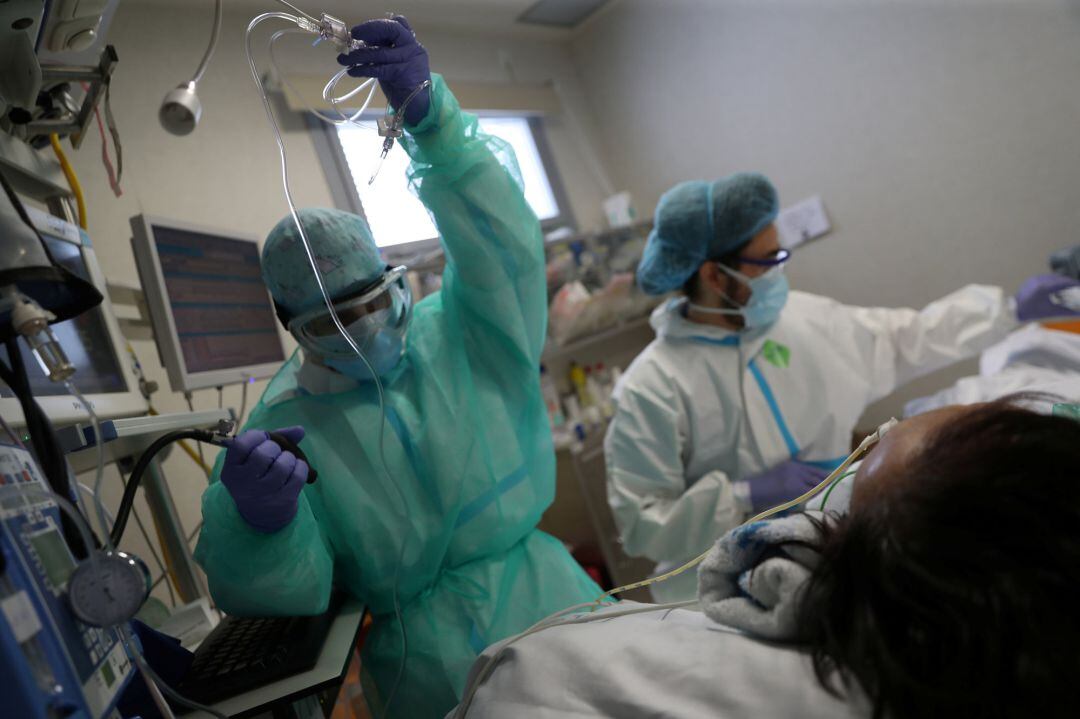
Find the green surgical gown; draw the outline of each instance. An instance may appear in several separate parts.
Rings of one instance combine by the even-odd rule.
[[[334,583],[362,599],[376,618],[362,654],[366,669],[377,685],[376,705],[386,697],[397,675],[402,645],[392,597],[396,578],[407,638],[407,666],[389,713],[396,717],[441,717],[458,702],[471,663],[486,645],[523,630],[554,611],[596,598],[600,591],[557,540],[535,528],[554,495],[554,453],[538,375],[547,317],[543,242],[538,221],[525,200],[513,153],[505,143],[480,133],[474,116],[463,113],[441,78],[434,76],[431,112],[401,142],[412,159],[410,179],[436,223],[447,256],[442,289],[416,304],[402,363],[387,380],[383,448],[386,470],[379,456],[380,414],[375,385],[366,383],[344,392],[311,394],[296,381],[302,360],[295,354],[274,377],[245,427],[267,429],[299,424],[308,432],[301,445],[320,477],[302,491],[296,519],[275,534],[262,534],[245,524],[216,471],[203,499],[204,526],[196,551],[219,608],[240,615],[302,615],[324,612]],[[402,537],[407,541],[399,571],[398,560]],[[405,508],[390,481],[405,495]]]

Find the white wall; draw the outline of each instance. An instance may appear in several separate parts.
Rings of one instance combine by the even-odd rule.
[[[89,230],[103,268],[112,282],[135,285],[139,282],[130,248],[129,217],[142,212],[248,233],[262,238],[285,213],[277,152],[243,54],[243,33],[251,14],[227,15],[219,48],[198,91],[205,111],[196,132],[180,139],[161,130],[156,115],[164,92],[189,77],[203,52],[210,28],[209,2],[194,13],[189,6],[144,6],[131,1],[121,4],[109,35],[120,59],[113,81],[112,100],[124,147],[123,197],[112,196],[100,159],[101,145],[95,128],[72,160],[87,195]],[[434,70],[444,73],[452,87],[454,80],[495,82],[558,80],[569,99],[581,102],[575,71],[563,46],[545,42],[480,38],[415,28],[430,51]],[[598,180],[582,157],[579,135],[562,116],[547,120],[549,142],[580,226],[595,227],[600,221]],[[293,191],[298,205],[332,206],[330,190],[305,127],[295,118],[280,118],[286,131]],[[207,481],[194,464],[177,450],[164,465],[182,520],[193,529],[201,516],[199,500]],[[160,412],[187,411],[182,396],[172,393],[152,341],[143,338],[132,343],[149,377],[163,388],[152,400]],[[286,65],[299,74],[332,73],[337,67],[332,49],[311,50],[302,40],[281,52]],[[133,522],[125,535],[125,545],[150,560]],[[114,467],[108,469],[107,504],[115,508],[120,490]],[[217,407],[216,391],[208,390],[195,394],[196,408]],[[234,386],[226,391],[226,405],[240,408],[240,390]],[[266,384],[258,383],[251,388],[249,410]],[[290,352],[294,345],[289,337],[283,337]]]
[[[832,235],[799,251],[790,273],[795,286],[853,303],[919,306],[967,282],[989,282],[1015,289],[1027,275],[1044,270],[1049,251],[1077,242],[1080,211],[1080,6],[1075,0],[882,0],[855,2],[848,0],[623,0],[591,24],[573,46],[594,114],[603,123],[602,150],[617,185],[632,192],[642,210],[650,211],[661,193],[678,180],[715,177],[739,170],[760,170],[772,178],[786,204],[815,193],[822,194],[836,227]],[[871,411],[872,420],[900,407],[895,398]],[[903,396],[915,396],[931,388],[925,381]],[[934,377],[935,385],[951,379],[955,372]]]

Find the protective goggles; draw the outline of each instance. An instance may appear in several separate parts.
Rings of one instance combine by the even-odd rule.
[[[334,302],[334,309],[342,325],[363,352],[381,331],[402,333],[411,315],[412,301],[411,293],[405,281],[406,266],[399,266],[390,269],[375,283],[350,296]],[[319,306],[290,320],[287,325],[288,329],[302,346],[324,357],[337,358],[350,358],[356,355],[343,336],[325,306]]]
[[[791,256],[791,252],[785,249],[781,249],[772,257],[764,259],[751,258],[740,256],[737,258],[738,262],[756,266],[770,267],[774,267],[782,265],[788,261]]]

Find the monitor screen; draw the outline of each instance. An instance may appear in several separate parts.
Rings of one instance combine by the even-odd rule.
[[[72,319],[52,325],[59,342],[76,370],[73,380],[81,393],[87,394],[128,393],[128,386],[118,358],[101,308],[97,307]],[[72,242],[41,233],[54,260],[65,268],[83,279],[92,282],[80,247]],[[50,382],[24,341],[19,341],[19,346],[29,378],[32,391],[36,397],[70,395],[64,384]],[[0,397],[14,397],[8,387],[0,382]],[[6,349],[0,345],[0,360],[9,361]]]
[[[261,276],[258,248],[255,242],[221,237],[154,223],[152,231],[166,290],[166,302],[173,317],[186,372],[197,373],[229,369],[284,361],[284,354],[277,328],[278,322]]]

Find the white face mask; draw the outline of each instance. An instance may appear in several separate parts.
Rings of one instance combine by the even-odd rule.
[[[736,309],[712,308],[690,303],[689,307],[699,312],[710,314],[734,315],[743,316],[745,329],[756,329],[769,326],[775,322],[786,303],[789,291],[789,284],[782,265],[778,265],[756,278],[751,278],[721,264],[717,264],[722,271],[746,284],[751,290],[750,298],[745,305]],[[735,301],[725,295],[726,300]]]

